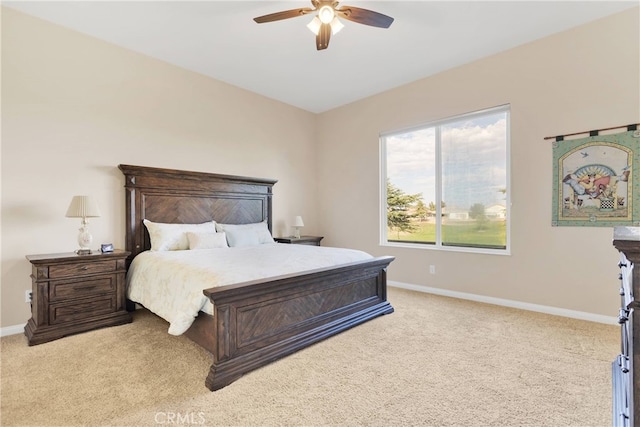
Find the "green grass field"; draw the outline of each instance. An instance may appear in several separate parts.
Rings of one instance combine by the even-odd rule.
[[[454,246],[469,246],[493,248],[506,248],[506,227],[504,221],[490,221],[485,223],[482,229],[479,228],[476,222],[468,221],[460,221],[456,222],[451,222],[443,225],[442,234],[443,245]],[[435,223],[429,222],[415,222],[416,231],[409,233],[398,233],[397,231],[388,229],[388,241],[411,242],[430,244],[434,244],[436,239],[436,232]]]

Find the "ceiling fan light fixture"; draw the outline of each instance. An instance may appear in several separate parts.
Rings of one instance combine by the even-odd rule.
[[[330,24],[332,32],[332,35],[334,35],[338,33],[343,27],[344,29],[344,25],[336,16],[331,22]]]
[[[316,16],[315,16],[312,21],[307,24],[307,28],[317,36],[319,33],[320,28],[322,24],[321,20]]]
[[[393,23],[394,19],[386,15],[366,9],[350,6],[343,6],[339,9],[337,9],[339,2],[336,0],[311,0],[312,8],[307,7],[281,11],[253,18],[255,22],[260,24],[263,23],[283,20],[309,14],[315,14],[311,22],[306,25],[309,29],[316,37],[316,47],[319,51],[327,48],[331,37],[341,31],[344,25],[340,18],[353,22],[374,27],[383,28],[387,28]]]
[[[325,24],[331,23],[335,16],[335,14],[334,10],[331,6],[325,5],[318,10],[318,16],[321,22]]]

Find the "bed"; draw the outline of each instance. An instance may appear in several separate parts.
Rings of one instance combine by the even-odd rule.
[[[184,334],[212,354],[213,360],[204,384],[212,391],[225,387],[245,374],[324,339],[379,316],[393,312],[393,308],[387,299],[386,276],[387,267],[395,259],[389,256],[371,257],[342,264],[204,289],[203,294],[211,303],[211,313],[200,312]],[[131,254],[127,263],[128,267],[138,255],[148,252],[151,247],[150,237],[143,220],[160,223],[199,224],[211,221],[226,224],[245,224],[266,223],[268,230],[272,231],[272,191],[275,180],[127,165],[120,164],[119,168],[125,176],[126,212],[126,248]],[[129,309],[135,305],[130,300]]]

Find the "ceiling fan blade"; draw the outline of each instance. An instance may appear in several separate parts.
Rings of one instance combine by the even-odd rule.
[[[388,16],[380,13],[365,9],[349,6],[344,6],[337,10],[340,17],[355,22],[366,25],[383,28],[387,28],[394,22],[394,18]]]
[[[278,12],[254,18],[254,21],[258,23],[263,23],[281,20],[285,19],[292,18],[304,15],[314,11],[316,9],[308,8],[299,8],[290,10]]]
[[[316,37],[316,44],[317,50],[322,50],[328,47],[331,34],[331,28],[330,24],[322,24]]]

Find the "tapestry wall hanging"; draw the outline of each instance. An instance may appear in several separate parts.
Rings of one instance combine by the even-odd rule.
[[[629,125],[626,132],[599,136],[598,131],[590,131],[588,137],[564,141],[564,136],[554,137],[553,148],[553,199],[552,226],[640,226],[640,201],[636,200],[640,194],[640,133],[637,129],[637,125]]]

